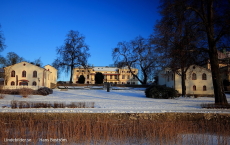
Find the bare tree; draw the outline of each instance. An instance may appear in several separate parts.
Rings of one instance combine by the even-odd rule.
[[[41,57],[38,57],[40,58],[33,60],[35,61],[31,62],[40,67],[43,65],[43,64],[41,60]]]
[[[6,45],[4,43],[5,39],[2,31],[1,30],[1,24],[0,26],[0,51],[3,51],[5,49]]]
[[[89,51],[89,47],[85,44],[85,37],[77,31],[70,30],[68,34],[67,33],[67,37],[64,41],[64,45],[61,46],[57,48],[57,54],[58,56],[56,60],[55,61],[57,67],[62,69],[63,71],[64,69],[67,74],[70,70],[70,83],[72,83],[72,78],[74,67],[87,66],[87,60],[90,55],[88,52]]]
[[[156,24],[155,28],[155,32],[152,38],[152,43],[155,44],[156,50],[159,54],[159,59],[162,67],[168,67],[175,73],[181,76],[182,96],[186,96],[186,88],[185,81],[186,73],[191,65],[196,64],[200,64],[207,60],[207,52],[202,49],[197,49],[198,47],[201,48],[205,46],[198,41],[205,39],[198,32],[193,30],[193,27],[196,26],[196,20],[194,16],[190,16],[186,12],[186,8],[182,1],[175,2],[174,5],[165,0],[161,6],[161,10],[160,12],[162,16],[161,20]]]
[[[5,66],[8,66],[13,65],[20,62],[24,61],[26,60],[22,57],[21,57],[14,52],[8,52],[6,57],[5,60]]]
[[[181,5],[185,6],[184,7],[185,11],[182,12],[184,15],[185,20],[192,18],[190,17],[195,17],[196,19],[196,23],[191,30],[199,32],[201,35],[205,36],[205,40],[203,39],[200,40],[200,43],[205,43],[208,52],[211,66],[214,91],[215,99],[215,103],[220,104],[224,104],[228,103],[224,91],[224,89],[222,81],[220,74],[218,56],[217,50],[219,45],[220,47],[223,42],[224,42],[229,39],[230,33],[230,8],[229,10],[230,5],[230,1],[228,0],[172,0],[162,0],[162,5],[169,5],[169,7],[173,7],[179,12],[181,12],[180,9],[176,9]],[[170,13],[172,12],[167,12]]]
[[[135,39],[129,42],[119,42],[116,48],[113,49],[112,54],[114,62],[118,67],[123,67],[127,66],[133,76],[138,79],[141,84],[146,84],[148,80],[149,80],[153,79],[154,75],[153,75],[155,67],[156,69],[157,58],[154,54],[153,48],[151,44],[150,43],[149,39],[144,39],[144,38],[140,36]],[[137,68],[139,71],[139,75],[134,73],[131,68]]]
[[[4,81],[4,85],[7,85],[9,81],[9,79],[11,76],[12,66],[7,66],[9,67],[5,67],[4,70],[4,76],[3,74]]]

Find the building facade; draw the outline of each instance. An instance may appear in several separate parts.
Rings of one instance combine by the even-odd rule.
[[[47,65],[43,68],[27,62],[21,62],[4,68],[4,75],[5,73],[4,80],[4,87],[7,88],[18,88],[22,86],[27,86],[33,88],[45,87],[49,87],[50,88],[52,84],[56,84],[57,82],[57,70],[53,67],[49,65]]]
[[[81,68],[76,68],[74,69],[73,78],[73,83],[78,83],[78,79],[82,74],[85,78],[85,84],[95,84],[95,74],[98,72],[102,73],[104,76],[104,81],[102,82],[109,82],[115,84],[138,84],[138,80],[133,76],[128,68],[128,67],[119,68],[115,67],[93,67],[85,68],[79,67]],[[133,68],[130,70],[135,74],[137,74],[139,69]]]
[[[212,83],[212,77],[211,72],[209,69],[199,66],[195,65],[191,65],[187,71],[186,73],[185,82],[186,90],[186,94],[193,95],[213,95],[214,93],[214,91]],[[175,88],[180,94],[182,93],[181,76],[179,75],[180,71],[179,69],[177,74],[173,72],[168,68],[165,69],[158,72],[158,84],[160,85],[164,85],[168,87]]]

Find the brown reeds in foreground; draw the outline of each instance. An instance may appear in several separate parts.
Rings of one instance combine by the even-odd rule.
[[[208,103],[205,103],[201,104],[202,109],[203,108],[212,109],[230,109],[230,104],[226,103],[228,104],[222,104]]]
[[[30,139],[29,142],[36,144],[46,142],[56,144],[60,143],[65,144],[70,144],[74,143],[79,144],[142,144],[150,145],[157,144],[167,145],[202,144],[209,145],[213,144],[228,145],[230,142],[230,115],[226,114],[203,114],[181,113],[166,113],[144,114],[101,114],[55,113],[0,113],[0,124],[1,128],[0,133],[0,144],[4,144],[7,139]],[[19,142],[23,145],[27,143]],[[55,142],[51,139],[56,139]]]
[[[94,104],[96,103],[93,102],[72,102],[69,104],[64,103],[66,102],[48,102],[44,101],[38,102],[34,102],[22,101],[12,100],[11,103],[11,108],[13,109],[20,108],[18,109],[29,108],[94,108]]]
[[[33,90],[29,88],[21,88],[20,90],[19,88],[19,93],[22,97],[27,98],[28,96],[33,94]]]

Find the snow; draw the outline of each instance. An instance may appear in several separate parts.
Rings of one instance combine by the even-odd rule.
[[[204,109],[199,106],[203,103],[214,103],[214,97],[187,98],[181,97],[174,99],[154,99],[145,97],[144,88],[137,88],[135,89],[131,88],[121,89],[117,88],[108,92],[99,88],[95,86],[94,89],[70,89],[63,91],[58,89],[54,89],[54,93],[47,96],[36,95],[32,95],[26,98],[24,98],[19,95],[6,95],[4,99],[0,99],[0,112],[48,112],[83,113],[153,113],[176,112],[201,113],[230,113],[230,109]],[[33,102],[63,102],[67,104],[74,102],[95,102],[95,107],[93,108],[46,108],[37,108],[15,109],[11,109],[10,104],[12,100],[24,101]],[[230,102],[230,95],[226,95],[229,102]]]

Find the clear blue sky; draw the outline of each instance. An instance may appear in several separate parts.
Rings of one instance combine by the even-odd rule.
[[[27,60],[32,61],[36,59],[41,58],[43,65],[50,64],[53,62],[56,57],[56,47],[63,45],[64,40],[69,30],[73,30],[78,31],[86,37],[85,41],[87,45],[89,45],[91,57],[87,61],[95,66],[108,66],[109,64],[113,64],[112,55],[112,49],[117,46],[117,43],[121,41],[129,41],[140,35],[147,38],[153,31],[153,27],[156,21],[160,17],[158,13],[159,0],[0,0],[0,22],[5,39],[6,49],[2,52],[0,54],[4,56],[9,52],[14,52]],[[67,80],[70,78],[65,78],[64,74],[61,78]]]

